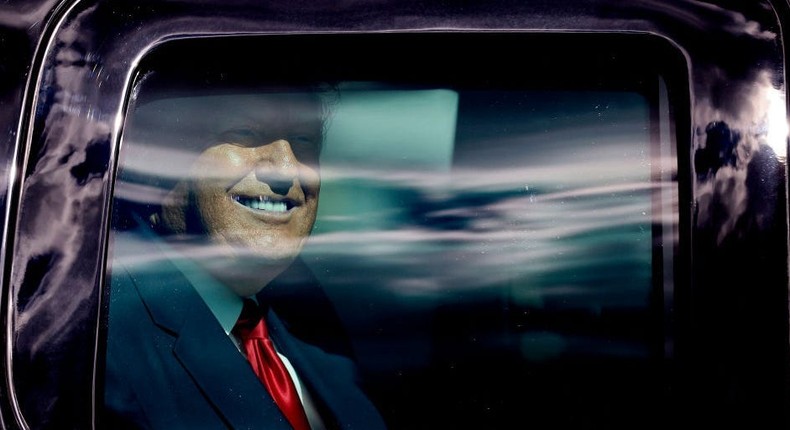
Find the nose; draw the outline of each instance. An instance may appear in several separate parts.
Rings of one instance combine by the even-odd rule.
[[[255,170],[255,174],[258,181],[265,183],[271,188],[272,192],[281,195],[287,195],[292,185],[293,186],[298,175],[298,161],[291,148],[290,143],[286,140],[281,139],[257,148],[260,153],[259,162]]]
[[[258,176],[258,180],[267,184],[275,194],[283,195],[287,195],[290,189],[294,182],[292,178],[276,177],[272,175],[262,178],[256,174]]]

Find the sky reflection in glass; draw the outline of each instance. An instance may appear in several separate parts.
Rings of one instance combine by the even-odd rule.
[[[503,304],[500,313],[539,311],[550,313],[577,312],[594,316],[606,312],[634,316],[636,325],[645,323],[653,284],[653,223],[663,224],[657,201],[661,187],[672,187],[651,179],[663,162],[655,145],[651,148],[650,103],[638,93],[589,91],[462,92],[434,91],[343,93],[328,133],[322,163],[323,182],[318,222],[304,255],[325,287],[335,295],[352,325],[368,326],[371,320],[396,321],[400,312],[436,331],[435,310],[461,303],[492,300]],[[557,327],[527,327],[520,333],[510,333],[526,359],[545,358],[562,353],[644,355],[652,338],[620,339],[611,333],[580,334]],[[426,335],[422,346],[430,351],[441,331]],[[365,104],[364,116],[344,113],[346,102],[355,110]]]

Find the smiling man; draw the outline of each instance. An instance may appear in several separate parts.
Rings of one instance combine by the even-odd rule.
[[[314,92],[253,94],[225,94],[167,98],[137,106],[130,119],[114,206],[114,231],[109,296],[103,421],[110,428],[251,428],[281,429],[384,428],[381,418],[359,386],[349,344],[331,304],[298,257],[315,223],[320,187],[319,162],[326,106],[320,94]]]
[[[268,94],[255,96],[214,96],[199,101],[191,100],[189,118],[210,118],[211,131],[207,132],[215,143],[200,152],[184,179],[171,192],[163,208],[162,220],[168,231],[208,238],[223,259],[219,265],[205,260],[204,265],[242,297],[255,294],[285,269],[300,252],[312,229],[316,216],[320,186],[318,163],[323,134],[322,103],[317,94]],[[219,113],[210,113],[209,108],[219,108]]]

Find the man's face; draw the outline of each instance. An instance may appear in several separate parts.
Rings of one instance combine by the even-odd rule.
[[[322,135],[322,125],[319,101],[315,97],[303,95],[267,95],[240,99],[233,107],[224,106],[222,116],[213,127],[217,130],[216,144],[204,150],[193,165],[191,193],[194,206],[206,233],[214,244],[219,246],[222,255],[243,261],[255,260],[257,264],[264,263],[279,273],[299,254],[315,222],[320,186],[318,159]],[[244,273],[246,277],[255,273]]]

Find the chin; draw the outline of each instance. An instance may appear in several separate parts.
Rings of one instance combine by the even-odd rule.
[[[290,242],[287,246],[268,244],[250,244],[243,247],[237,254],[243,259],[250,260],[250,264],[274,265],[289,264],[300,254],[303,246],[294,246]],[[301,245],[301,240],[298,244]]]
[[[264,260],[259,263],[265,263],[268,259],[273,265],[285,260],[291,261],[300,254],[307,237],[299,234],[294,237],[290,234],[267,230],[255,229],[228,231],[232,229],[228,229],[218,232],[210,233],[211,241],[220,246],[220,252],[228,257],[248,261],[254,265],[256,260]]]
[[[288,255],[266,256],[248,253],[243,256],[228,256],[224,258],[217,258],[204,267],[209,268],[210,273],[231,289],[238,295],[242,297],[248,297],[256,294],[289,267],[297,255]]]

